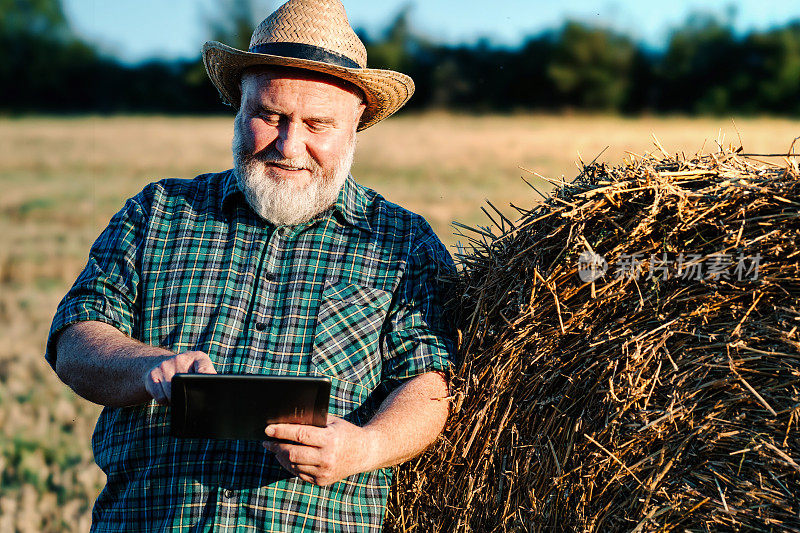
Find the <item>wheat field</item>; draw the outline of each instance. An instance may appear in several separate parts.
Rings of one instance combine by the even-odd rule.
[[[0,344],[0,532],[85,531],[89,529],[91,506],[105,479],[92,460],[89,439],[100,408],[77,397],[61,383],[43,359],[44,344],[55,307],[82,268],[91,243],[116,210],[147,183],[167,176],[189,177],[230,167],[231,118],[178,118],[152,117],[0,118]],[[634,154],[659,151],[692,154],[700,150],[715,150],[718,144],[740,146],[750,153],[786,152],[794,138],[800,136],[800,121],[765,118],[725,119],[720,118],[568,116],[544,115],[481,116],[441,114],[399,116],[361,133],[353,173],[358,181],[376,189],[389,199],[426,217],[445,243],[452,247],[457,241],[450,223],[454,220],[471,225],[488,223],[480,209],[486,198],[511,215],[510,202],[528,208],[541,198],[519,177],[523,176],[544,193],[550,186],[533,173],[557,179],[574,177],[578,171],[576,161],[590,162],[603,151],[599,159],[615,163]]]

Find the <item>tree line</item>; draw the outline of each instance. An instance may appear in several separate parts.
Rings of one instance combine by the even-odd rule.
[[[712,114],[749,113],[800,115],[800,21],[738,36],[729,23],[713,16],[694,16],[671,36],[663,49],[652,50],[621,33],[571,20],[559,28],[529,37],[518,47],[500,47],[483,40],[473,45],[444,45],[414,33],[406,7],[376,36],[358,31],[367,46],[370,67],[395,69],[412,75],[418,88],[409,105],[416,108],[437,108],[476,111],[555,110],[568,109],[624,113],[669,112]],[[132,66],[100,53],[94,46],[77,37],[70,29],[58,0],[0,0],[0,67],[0,110],[6,113],[47,112],[130,112],[217,113],[225,111],[199,60],[148,61]],[[256,20],[249,1],[227,0],[226,21],[211,25],[211,37],[245,49]]]

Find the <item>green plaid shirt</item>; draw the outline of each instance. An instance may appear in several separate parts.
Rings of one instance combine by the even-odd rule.
[[[46,359],[54,366],[57,334],[69,324],[90,319],[109,323],[133,338],[177,352],[200,350],[208,353],[219,373],[310,375],[330,377],[332,384],[330,412],[360,426],[366,423],[393,388],[406,379],[428,371],[448,369],[453,347],[442,318],[441,275],[453,268],[450,256],[424,219],[393,204],[348,177],[334,207],[306,225],[276,228],[256,216],[243,197],[232,170],[188,180],[168,179],[147,186],[117,213],[92,247],[87,266],[58,307],[48,341]],[[104,408],[91,439],[96,462],[107,475],[107,483],[94,506],[92,531],[379,531],[392,478],[390,468],[363,473],[323,488],[291,476],[259,442],[171,438],[169,408],[152,402],[128,408]]]

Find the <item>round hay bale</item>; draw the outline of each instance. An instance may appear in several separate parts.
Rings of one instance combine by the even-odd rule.
[[[800,174],[795,157],[773,164],[724,151],[691,159],[647,156],[614,167],[592,163],[571,183],[562,183],[546,200],[514,222],[492,213],[497,229],[477,228],[466,234],[473,248],[461,256],[460,296],[454,301],[461,337],[460,366],[454,380],[453,413],[441,439],[421,457],[399,469],[386,520],[387,531],[599,531],[714,530],[800,531],[800,221]]]

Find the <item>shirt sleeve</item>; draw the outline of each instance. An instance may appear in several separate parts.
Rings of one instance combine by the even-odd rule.
[[[139,275],[138,268],[145,221],[145,215],[138,196],[128,200],[123,208],[113,216],[108,225],[91,247],[87,265],[58,306],[48,337],[45,356],[48,363],[55,369],[56,357],[56,345],[59,334],[69,325],[83,321],[100,321],[112,325],[127,335],[132,336],[136,326]]]
[[[416,238],[395,296],[395,301],[387,320],[388,326],[382,342],[383,358],[383,381],[395,384],[426,372],[434,371],[451,372],[455,357],[454,328],[445,305],[451,290],[452,281],[455,277],[455,267],[449,253],[427,224],[423,223]]]

